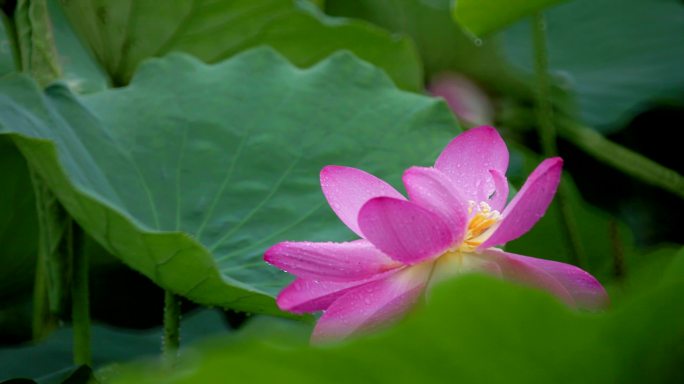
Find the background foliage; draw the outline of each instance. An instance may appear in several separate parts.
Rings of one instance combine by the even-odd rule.
[[[412,0],[306,1],[274,0],[242,1],[176,0],[161,7],[157,1],[77,0],[0,1],[0,178],[0,380],[24,377],[40,382],[222,382],[228,380],[366,381],[563,382],[680,382],[684,351],[684,314],[678,302],[684,291],[681,219],[684,190],[681,156],[672,129],[684,122],[684,7],[679,0],[529,1]],[[405,322],[385,332],[325,348],[307,346],[311,318],[283,319],[272,298],[291,278],[261,261],[263,250],[281,240],[344,240],[353,237],[326,206],[318,185],[318,170],[327,163],[361,167],[401,187],[399,176],[408,165],[429,165],[445,144],[463,129],[445,103],[428,95],[426,87],[444,73],[465,75],[483,89],[495,112],[495,124],[511,147],[510,182],[517,188],[545,154],[539,143],[532,24],[544,11],[551,85],[548,98],[566,170],[561,195],[531,232],[506,247],[513,252],[578,264],[607,285],[613,306],[600,314],[575,313],[543,293],[476,276],[446,282]],[[71,290],[75,280],[74,253],[89,259],[93,369],[71,362]],[[181,360],[174,373],[157,362],[164,290],[182,296],[184,312],[197,311],[183,320]],[[46,311],[35,317],[41,302]]]

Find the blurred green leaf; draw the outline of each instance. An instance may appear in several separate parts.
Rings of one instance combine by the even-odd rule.
[[[653,383],[675,383],[684,381],[684,371],[680,368],[684,357],[684,306],[677,305],[684,293],[684,249],[680,247],[677,252],[670,251],[666,258],[666,266],[658,268],[662,272],[649,279],[632,279],[627,281],[633,293],[629,299],[625,298],[622,304],[610,313],[604,328],[605,338],[614,348],[620,375],[616,382]],[[655,259],[652,255],[642,254],[642,259]]]
[[[352,17],[366,20],[393,32],[409,36],[415,43],[424,64],[426,75],[431,77],[442,72],[451,71],[463,73],[489,88],[501,92],[509,92],[515,94],[528,93],[526,86],[516,73],[511,71],[504,59],[496,41],[490,39],[478,47],[451,18],[449,9],[451,0],[326,0],[326,11],[335,16]]]
[[[85,365],[83,365],[78,367],[69,369],[40,378],[36,380],[36,384],[97,384],[92,369]]]
[[[550,66],[562,87],[576,95],[578,112],[586,123],[603,132],[619,129],[632,117],[651,103],[673,97],[681,103],[684,99],[684,73],[681,69],[684,62],[684,4],[678,0],[602,0],[576,0],[551,9],[546,13]],[[529,23],[521,23],[507,31],[504,36],[506,52],[512,63],[532,74],[533,56]]]
[[[662,244],[652,250],[647,251],[641,250],[637,252],[627,252],[625,255],[625,267],[626,271],[624,279],[616,280],[610,285],[610,289],[612,300],[617,303],[628,300],[632,297],[642,295],[647,291],[653,288],[650,286],[656,281],[673,278],[681,280],[684,275],[684,271],[682,264],[684,257],[676,257],[680,253],[684,253],[681,249],[681,245],[673,244]]]
[[[453,0],[452,14],[455,20],[474,35],[480,36],[497,31],[525,17],[530,16],[535,12],[566,0]]]
[[[76,367],[69,367],[37,379],[36,380],[24,378],[15,378],[0,382],[0,384],[95,384],[99,383],[95,379],[92,369],[87,366],[83,365]]]
[[[409,165],[432,163],[440,149],[460,131],[446,105],[434,99],[397,90],[384,73],[346,53],[337,54],[309,70],[298,69],[268,49],[258,49],[211,67],[180,53],[144,65],[129,88],[105,91],[77,98],[62,86],[52,86],[43,96],[27,78],[16,76],[1,82],[0,133],[11,134],[19,147],[81,227],[112,253],[165,288],[200,303],[256,312],[279,313],[272,298],[292,277],[262,261],[264,249],[281,240],[345,240],[351,234],[327,206],[320,190],[318,172],[327,163],[357,166],[396,182]]]
[[[411,43],[404,39],[398,39],[379,29],[365,23],[328,18],[318,12],[314,6],[304,1],[280,0],[239,0],[218,2],[206,0],[189,1],[176,0],[162,7],[154,0],[121,1],[117,0],[66,0],[61,3],[74,26],[87,41],[116,84],[127,84],[139,63],[146,58],[164,55],[172,51],[187,52],[207,62],[217,62],[249,48],[261,45],[270,45],[286,56],[296,65],[308,67],[337,50],[345,49],[384,69],[400,87],[412,90],[421,90],[422,72],[419,60]]]
[[[40,344],[0,348],[0,380],[16,377],[31,378],[41,383],[46,379],[62,376],[73,371],[72,352],[72,330],[68,328],[63,328],[56,331]],[[123,362],[145,356],[159,356],[162,331],[160,327],[142,331],[114,328],[96,324],[92,329],[93,363],[95,368],[100,368],[110,364]],[[188,347],[197,341],[228,332],[222,314],[215,310],[203,310],[187,316],[181,327],[181,331],[184,344]]]
[[[672,303],[684,293],[681,264],[684,259],[684,250],[668,268],[675,278],[660,278],[640,288],[641,294],[602,314],[579,313],[568,309],[547,294],[481,276],[469,276],[456,279],[438,287],[429,298],[425,309],[416,313],[404,323],[386,332],[333,346],[309,347],[286,341],[266,341],[255,337],[231,338],[215,342],[181,362],[175,376],[148,365],[132,365],[107,382],[119,384],[130,383],[219,383],[228,380],[239,382],[262,382],[335,383],[362,382],[393,383],[399,382],[520,383],[674,383],[683,377],[680,364],[684,355],[681,345],[684,340],[684,307]]]

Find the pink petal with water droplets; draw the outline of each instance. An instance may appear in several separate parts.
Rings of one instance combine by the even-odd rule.
[[[354,334],[365,333],[387,326],[402,318],[406,311],[413,307],[420,298],[425,287],[432,267],[429,263],[427,263],[405,269],[388,277],[350,290],[331,304],[317,323],[312,336],[312,342],[319,342],[340,340]]]
[[[575,266],[564,263],[508,253],[508,258],[514,258],[521,262],[534,267],[545,272],[551,276],[566,289],[578,307],[592,310],[596,310],[607,307],[609,303],[609,299],[605,290],[598,280],[587,272]]]
[[[555,157],[543,161],[531,174],[523,186],[502,213],[502,219],[490,237],[483,242],[478,249],[482,249],[503,244],[517,238],[530,230],[545,213],[556,192],[561,176],[563,162],[561,158]]]
[[[468,220],[468,203],[453,186],[450,179],[440,171],[434,168],[418,167],[413,167],[404,172],[403,180],[409,197],[411,201],[439,215],[449,227],[456,242],[461,241],[464,235]]]
[[[282,310],[298,314],[314,312],[324,310],[333,302],[351,289],[364,285],[379,279],[383,279],[396,272],[390,271],[363,280],[346,282],[335,282],[310,280],[299,278],[295,279],[291,284],[281,291],[276,300],[278,307]]]
[[[296,276],[306,279],[332,281],[351,281],[364,279],[397,267],[401,265],[384,254],[376,248],[368,240],[358,240],[350,242],[341,243],[325,242],[281,242],[268,249],[264,256],[264,260],[273,265]]]
[[[375,197],[387,196],[399,199],[404,199],[404,197],[390,185],[384,181],[368,173],[358,169],[349,167],[329,165],[323,168],[320,174],[320,181],[322,190],[329,204],[333,210],[344,223],[353,231],[360,236],[364,237],[359,229],[357,218],[360,208],[369,200]]]
[[[505,208],[508,197],[509,191],[509,187],[507,179],[502,173],[496,170],[490,170],[490,174],[495,187],[493,196],[489,199],[485,200],[490,206],[494,210],[501,211]]]
[[[499,265],[501,274],[504,279],[545,290],[553,294],[570,306],[575,306],[577,303],[566,287],[551,274],[536,264],[532,263],[518,255],[508,253],[498,249],[489,249],[479,254],[468,254],[467,257],[483,258],[485,260],[493,261]]]
[[[455,243],[456,238],[446,222],[438,215],[412,202],[388,197],[373,198],[363,206],[359,214],[359,225],[364,237],[391,258],[406,264],[413,264],[438,256]]]
[[[478,202],[485,201],[494,190],[495,186],[489,171],[493,169],[505,175],[508,165],[509,155],[506,145],[496,130],[492,127],[484,126],[463,132],[450,142],[442,152],[436,161],[435,167],[449,176],[461,191],[466,199]]]

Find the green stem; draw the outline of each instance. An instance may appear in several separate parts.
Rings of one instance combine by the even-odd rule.
[[[72,301],[73,351],[74,365],[92,365],[92,360],[90,330],[89,289],[89,264],[88,255],[81,249],[76,249],[75,244],[80,244],[80,230],[71,218],[68,222],[66,238],[68,252],[72,265],[71,295]]]
[[[61,76],[61,70],[46,0],[18,0],[14,14],[14,22],[21,59],[22,70],[32,75],[41,86],[45,86],[57,79]]]
[[[575,216],[570,203],[569,197],[571,194],[569,184],[561,182],[559,186],[556,198],[560,212],[559,219],[561,227],[564,231],[566,240],[571,250],[572,263],[578,266],[583,266],[586,262],[584,245],[581,238]]]
[[[50,210],[47,206],[46,188],[42,179],[35,172],[32,168],[29,168],[33,188],[36,199],[36,208],[38,223],[38,251],[36,259],[36,272],[34,281],[32,327],[32,336],[34,340],[39,340],[48,335],[51,331],[57,327],[58,319],[52,308],[49,292],[55,290],[54,284],[51,284],[50,269],[51,246],[54,242],[49,214]]]
[[[78,365],[91,363],[90,340],[90,325],[88,295],[88,261],[85,254],[74,249],[76,244],[81,244],[75,240],[77,228],[70,218],[65,220],[65,212],[43,179],[30,164],[30,171],[36,199],[38,217],[39,247],[34,294],[33,333],[35,339],[43,337],[57,325],[58,318],[64,316],[70,283],[74,340],[74,362]],[[61,70],[46,0],[18,0],[13,15],[13,41],[22,71],[28,73],[43,87],[60,78]]]
[[[539,135],[543,153],[547,156],[557,156],[556,137],[555,127],[553,121],[553,110],[550,97],[550,81],[548,71],[548,58],[545,19],[542,12],[536,12],[533,19],[533,37],[535,61],[536,85],[536,106],[535,110]]]
[[[57,326],[58,319],[57,314],[61,312],[63,293],[63,284],[66,276],[59,274],[64,271],[60,266],[61,260],[57,247],[61,235],[59,210],[53,196],[33,167],[29,166],[29,170],[35,195],[38,219],[38,250],[34,291],[32,330],[34,339],[41,339]],[[23,71],[32,74],[42,84],[49,80],[53,80],[58,76],[56,55],[45,0],[18,0],[14,9],[13,20],[9,23],[12,27],[13,47],[15,58]],[[39,57],[48,58],[50,64],[46,66],[39,63]],[[38,52],[46,52],[46,48],[55,55],[42,55]]]
[[[162,352],[165,362],[170,366],[174,366],[178,356],[178,351],[180,343],[180,319],[181,315],[179,299],[171,292],[167,290],[165,292],[164,315],[164,332],[163,337]]]
[[[641,154],[612,141],[602,135],[595,129],[584,125],[566,116],[555,116],[554,120],[556,124],[558,136],[564,139],[589,155],[612,168],[646,183],[665,190],[678,196],[684,198],[684,176],[674,170],[660,164]],[[535,114],[525,109],[511,108],[506,117],[505,124],[516,129],[522,129],[531,126],[536,118]]]
[[[622,240],[620,234],[618,222],[615,220],[610,220],[609,225],[609,233],[611,241],[612,248],[613,264],[613,269],[614,275],[617,280],[623,280],[626,272],[625,267],[624,252],[624,248]]]
[[[556,131],[554,124],[553,108],[551,101],[550,84],[546,29],[546,22],[543,14],[540,10],[533,15],[533,39],[535,60],[536,88],[536,106],[535,111],[539,136],[543,153],[548,157],[557,156]],[[559,206],[559,213],[560,223],[571,251],[572,262],[581,267],[584,260],[584,253],[578,229],[571,208],[568,203],[568,196],[567,187],[561,182],[556,199]]]
[[[34,281],[32,319],[32,339],[35,341],[43,339],[50,331],[56,327],[56,320],[50,316],[49,306],[47,294],[46,279],[47,270],[44,259],[39,250],[36,262],[36,271]]]
[[[597,132],[581,125],[568,120],[561,122],[559,133],[562,137],[602,162],[638,179],[647,183],[666,190],[684,199],[684,176],[675,171],[663,166],[652,160],[640,154],[607,139]]]

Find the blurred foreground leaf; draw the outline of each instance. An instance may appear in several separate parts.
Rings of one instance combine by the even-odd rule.
[[[231,338],[214,342],[182,361],[175,375],[146,364],[130,366],[108,382],[118,384],[137,383],[220,383],[229,380],[239,382],[269,382],[328,383],[369,382],[386,383],[409,382],[512,383],[675,383],[684,378],[680,366],[684,353],[681,346],[684,341],[684,307],[672,304],[684,293],[684,251],[680,251],[664,274],[640,287],[637,294],[602,314],[577,313],[568,309],[547,294],[481,276],[462,277],[437,288],[428,300],[427,308],[418,312],[402,324],[384,333],[334,346],[308,347],[297,343],[255,337]]]
[[[268,49],[258,49],[211,67],[180,53],[144,65],[130,87],[77,98],[61,85],[52,86],[43,94],[24,76],[9,77],[0,83],[0,134],[10,134],[26,157],[45,180],[81,227],[112,253],[165,288],[200,303],[256,312],[279,313],[272,298],[291,278],[262,261],[264,249],[281,240],[348,240],[350,232],[330,211],[320,191],[318,173],[327,164],[355,165],[397,182],[403,170],[413,164],[429,164],[459,129],[444,102],[398,90],[381,71],[342,52],[310,69],[301,71]]]
[[[420,62],[409,40],[396,38],[369,24],[326,17],[305,1],[281,0],[243,0],[221,1],[199,0],[195,1],[175,0],[163,7],[155,0],[122,1],[118,0],[64,0],[64,9],[81,36],[88,41],[95,54],[112,78],[114,83],[119,85],[128,83],[140,62],[150,57],[161,56],[173,51],[187,52],[209,63],[221,61],[241,51],[260,45],[270,45],[297,65],[307,67],[338,50],[345,49],[384,69],[401,88],[419,90],[422,86],[422,72]]]

